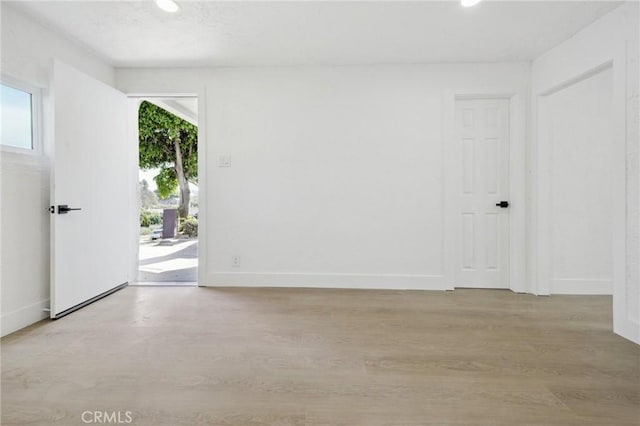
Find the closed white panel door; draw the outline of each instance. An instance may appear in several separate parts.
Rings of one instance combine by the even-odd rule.
[[[130,239],[131,226],[127,212],[132,208],[130,170],[135,160],[135,144],[128,143],[126,123],[126,97],[116,90],[66,65],[55,61],[52,80],[53,134],[52,158],[51,233],[51,318],[59,317],[70,310],[127,282],[132,258]],[[65,211],[65,207],[82,210]]]
[[[490,288],[509,288],[508,275],[509,208],[504,202],[508,202],[509,148],[508,100],[503,99],[456,100],[456,118],[455,157],[453,167],[457,168],[455,181],[457,222],[456,249],[456,274],[454,286],[459,287]]]

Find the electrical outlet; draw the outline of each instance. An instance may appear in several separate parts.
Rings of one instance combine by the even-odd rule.
[[[220,155],[219,158],[219,167],[231,167],[231,156],[229,155]]]
[[[236,256],[232,256],[231,262],[231,266],[234,267],[240,267],[241,265],[241,260],[240,256],[234,255]]]

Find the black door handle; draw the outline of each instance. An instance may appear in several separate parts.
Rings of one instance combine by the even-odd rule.
[[[507,201],[501,201],[498,203],[496,203],[496,207],[497,206],[501,208],[508,208],[509,206],[509,202]]]
[[[79,210],[81,210],[81,208],[71,208],[67,206],[69,205],[59,205],[57,206],[58,214],[66,214],[70,211]]]

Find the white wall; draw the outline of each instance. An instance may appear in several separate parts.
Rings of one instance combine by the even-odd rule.
[[[3,154],[0,163],[1,225],[0,241],[2,252],[0,263],[2,336],[49,316],[43,309],[49,305],[49,214],[47,210],[49,203],[49,160],[42,154],[28,157]],[[114,69],[86,50],[38,24],[3,2],[1,8],[1,67],[2,74],[41,88],[46,96],[49,74],[53,56],[109,84],[114,82]]]
[[[640,137],[639,91],[639,6],[637,2],[629,2],[609,13],[565,42],[536,59],[532,66],[532,135],[531,156],[535,173],[532,180],[532,223],[534,232],[531,237],[531,280],[536,283],[537,293],[544,294],[551,290],[552,266],[545,251],[550,246],[549,235],[551,225],[545,211],[554,181],[549,179],[552,175],[553,166],[550,161],[550,146],[545,136],[548,129],[540,112],[548,98],[560,88],[587,84],[587,76],[611,72],[613,134],[610,140],[612,161],[610,194],[612,221],[612,258],[614,297],[614,331],[640,343],[640,228],[639,141]],[[580,137],[584,129],[576,129],[572,136]],[[597,89],[591,89],[590,94],[597,96]]]
[[[534,61],[532,69],[526,64],[478,64],[397,66],[192,69],[121,69],[116,74],[119,89],[129,93],[199,93],[201,129],[206,134],[205,173],[201,176],[204,194],[201,282],[210,285],[336,286],[402,288],[449,288],[443,248],[448,237],[444,231],[442,158],[450,127],[452,94],[516,94],[521,101],[510,117],[519,124],[511,143],[523,147],[527,99],[531,93],[530,144],[531,175],[527,193],[530,209],[527,239],[530,254],[528,282],[519,288],[541,294],[550,293],[550,265],[538,257],[541,233],[540,212],[549,207],[540,202],[541,192],[549,163],[537,135],[539,98],[583,80],[586,75],[611,66],[613,92],[612,109],[614,136],[612,161],[623,161],[612,170],[613,236],[613,267],[616,331],[640,342],[639,313],[640,237],[638,115],[638,4],[625,4]],[[48,303],[48,217],[43,213],[48,205],[48,167],[45,158],[29,163],[13,161],[2,158],[2,335],[45,316],[40,309]],[[2,3],[2,71],[47,90],[49,63],[54,56],[107,83],[114,83],[114,70],[84,49],[33,22]],[[232,155],[232,168],[218,168],[219,155]],[[30,230],[18,232],[14,223],[32,223]],[[241,267],[231,268],[231,256],[241,256]],[[567,268],[561,276],[570,278],[574,269]]]
[[[443,148],[451,111],[445,111],[445,105],[454,105],[446,97],[456,94],[519,94],[526,99],[529,68],[527,64],[471,64],[457,65],[334,67],[237,68],[210,70],[117,70],[118,87],[128,93],[187,92],[206,87],[207,129],[206,232],[201,238],[207,254],[199,266],[206,270],[205,285],[272,286],[329,286],[333,287],[442,289],[451,287],[444,270]],[[218,168],[219,155],[232,155],[232,167]],[[231,257],[241,256],[241,267],[231,267]],[[512,111],[517,120],[525,118],[523,108]],[[513,143],[523,145],[524,141],[516,138]]]

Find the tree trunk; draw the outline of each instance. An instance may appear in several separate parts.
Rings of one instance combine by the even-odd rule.
[[[181,148],[180,147],[180,139],[176,138],[174,141],[176,156],[175,166],[176,174],[180,190],[180,204],[178,209],[179,217],[184,218],[189,217],[190,191],[188,182],[185,176],[183,165]]]

